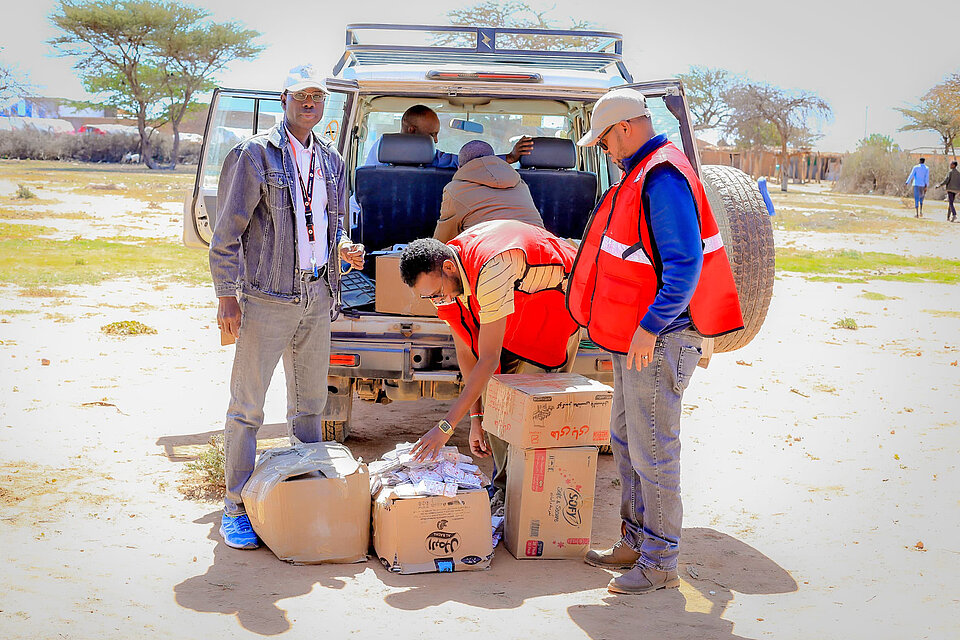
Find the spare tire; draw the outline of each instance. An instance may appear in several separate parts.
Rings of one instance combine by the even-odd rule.
[[[744,329],[714,339],[714,352],[729,352],[747,345],[759,331],[765,319],[772,296],[775,271],[775,258],[772,223],[760,192],[755,182],[741,170],[728,166],[706,165],[701,168],[702,180],[729,259],[738,293],[744,322]]]

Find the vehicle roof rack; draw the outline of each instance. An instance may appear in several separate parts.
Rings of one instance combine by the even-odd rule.
[[[427,65],[435,64],[531,65],[543,68],[584,71],[619,75],[627,82],[633,81],[622,60],[622,35],[614,32],[578,30],[529,29],[497,27],[407,25],[364,23],[347,25],[345,51],[332,72],[337,76],[344,68],[374,65],[407,64]],[[374,32],[380,32],[401,42],[396,44],[361,42],[361,36],[370,36]]]

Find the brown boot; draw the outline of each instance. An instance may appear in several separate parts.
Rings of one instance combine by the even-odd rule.
[[[617,578],[612,579],[608,585],[608,591],[613,593],[639,595],[649,593],[661,589],[678,588],[680,583],[677,571],[662,571],[652,568],[637,566]]]
[[[621,538],[612,548],[600,551],[594,550],[588,551],[584,558],[585,563],[598,567],[608,569],[628,569],[634,566],[641,554],[634,550]]]

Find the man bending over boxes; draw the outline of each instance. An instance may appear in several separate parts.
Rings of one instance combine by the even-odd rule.
[[[563,295],[576,252],[572,245],[544,229],[518,221],[501,220],[481,223],[468,229],[445,244],[435,239],[420,239],[409,244],[400,257],[401,279],[422,298],[437,303],[438,315],[452,328],[458,361],[465,382],[463,391],[442,420],[416,443],[413,453],[421,460],[434,456],[451,436],[455,425],[470,411],[470,450],[480,457],[493,453],[494,467],[493,487],[504,491],[507,443],[482,430],[482,393],[494,373],[539,373],[572,370],[579,342],[579,329],[566,309]]]

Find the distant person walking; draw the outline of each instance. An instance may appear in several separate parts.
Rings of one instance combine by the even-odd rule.
[[[947,191],[948,203],[947,221],[952,222],[957,222],[957,215],[955,205],[955,200],[957,195],[960,190],[960,172],[957,168],[958,164],[956,160],[950,163],[950,169],[947,175],[944,179],[938,186],[945,186]]]
[[[915,203],[915,217],[920,218],[923,216],[922,207],[927,187],[929,183],[929,168],[925,163],[925,158],[920,158],[918,164],[913,167],[905,183],[908,185],[913,182],[914,197]]]

